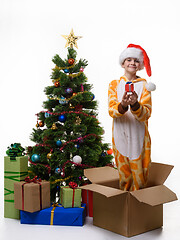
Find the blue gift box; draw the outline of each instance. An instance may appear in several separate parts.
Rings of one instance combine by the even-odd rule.
[[[86,204],[82,204],[80,208],[67,208],[61,207],[63,206],[59,204],[58,206],[54,207],[53,206],[49,208],[43,209],[43,210],[32,213],[24,211],[20,211],[21,220],[21,224],[30,224],[49,225],[55,225],[74,226],[83,226],[84,224],[85,219],[86,215]]]

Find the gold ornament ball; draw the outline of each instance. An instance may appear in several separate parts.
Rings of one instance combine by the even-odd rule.
[[[48,153],[47,156],[48,159],[51,159],[52,155],[52,153]]]

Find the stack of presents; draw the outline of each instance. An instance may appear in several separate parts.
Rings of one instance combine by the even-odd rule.
[[[75,183],[71,182],[69,186],[60,187],[60,204],[51,204],[50,199],[50,183],[36,178],[30,180],[28,176],[28,160],[27,156],[11,156],[8,154],[4,159],[5,175],[4,190],[5,188],[4,207],[4,216],[8,218],[20,219],[22,224],[36,224],[53,225],[80,226],[84,225],[86,216],[93,216],[93,225],[97,226],[124,236],[129,237],[155,229],[163,226],[163,204],[177,199],[176,194],[164,185],[164,183],[174,166],[157,163],[152,163],[150,171],[148,184],[146,188],[135,191],[123,191],[119,189],[119,177],[117,169],[110,167],[104,167],[89,169],[85,169],[84,174],[92,183],[78,188]]]
[[[60,204],[52,204],[50,201],[50,182],[44,180],[38,179],[35,176],[32,180],[28,176],[28,157],[23,155],[23,149],[20,144],[14,144],[7,152],[7,156],[4,157],[4,217],[9,218],[20,219],[21,224],[33,224],[54,225],[77,226],[83,226],[85,221],[85,216],[92,216],[92,192],[78,188],[76,184],[72,182],[67,186],[62,186],[60,189]]]

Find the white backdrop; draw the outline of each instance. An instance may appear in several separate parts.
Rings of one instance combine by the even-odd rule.
[[[93,92],[98,102],[99,120],[105,131],[104,141],[111,143],[111,129],[112,119],[108,116],[107,101],[107,95],[108,85],[111,80],[119,78],[123,73],[123,69],[119,66],[118,59],[121,52],[130,43],[139,44],[146,50],[151,61],[152,73],[151,79],[157,86],[157,90],[152,93],[153,107],[152,117],[149,121],[149,129],[152,141],[152,161],[175,165],[174,169],[165,184],[179,195],[180,191],[179,173],[180,169],[179,110],[179,98],[180,80],[179,67],[180,40],[179,27],[180,21],[178,0],[161,0],[157,1],[131,0],[127,1],[117,0],[106,1],[100,0],[83,1],[83,0],[70,1],[54,0],[0,0],[0,103],[1,107],[0,122],[0,174],[0,215],[3,216],[3,157],[8,146],[14,142],[20,142],[24,147],[33,144],[29,139],[32,129],[36,124],[36,118],[35,114],[42,110],[42,104],[46,97],[43,91],[45,87],[52,84],[50,77],[54,65],[51,60],[56,53],[66,59],[67,52],[65,48],[66,40],[60,35],[68,35],[73,27],[75,35],[84,37],[77,41],[78,47],[78,58],[84,58],[88,60],[89,64],[85,71],[89,83],[93,84]],[[177,213],[180,209],[179,201],[165,205],[164,231],[154,236],[158,239],[167,239],[175,233],[180,232],[180,219]],[[113,239],[120,236],[101,230],[94,238]],[[17,223],[0,217],[3,221],[2,228],[4,232],[3,239],[7,237],[6,230],[11,221],[12,226]],[[150,81],[144,69],[138,74]],[[150,240],[152,236],[147,234],[142,237]],[[96,234],[98,229],[92,228],[91,234]],[[78,233],[76,239],[80,239]],[[91,221],[88,226],[92,225]]]

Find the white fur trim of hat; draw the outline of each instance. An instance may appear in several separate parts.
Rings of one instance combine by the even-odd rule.
[[[121,54],[119,58],[119,62],[121,66],[122,66],[125,60],[125,59],[130,58],[135,58],[139,60],[140,64],[140,69],[141,71],[144,67],[144,59],[142,51],[139,49],[133,47],[131,48],[126,48]]]

